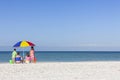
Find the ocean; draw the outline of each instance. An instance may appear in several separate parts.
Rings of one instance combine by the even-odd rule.
[[[120,61],[120,52],[118,51],[37,51],[36,50],[35,55],[37,59],[37,62],[76,62],[91,61]],[[11,53],[13,52],[9,51],[0,51],[0,63],[9,63],[9,61],[11,58]],[[21,54],[22,57],[22,52],[20,52]],[[26,51],[25,53],[27,53]]]

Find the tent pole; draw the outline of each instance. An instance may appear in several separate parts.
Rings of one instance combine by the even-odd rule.
[[[24,60],[24,50],[23,52],[23,62]]]

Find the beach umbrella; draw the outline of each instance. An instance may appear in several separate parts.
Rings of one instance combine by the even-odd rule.
[[[23,48],[31,46],[31,47],[36,45],[31,42],[27,41],[23,40],[25,41],[20,41],[16,43],[13,47],[19,47]],[[24,50],[23,52],[23,58],[24,56]]]

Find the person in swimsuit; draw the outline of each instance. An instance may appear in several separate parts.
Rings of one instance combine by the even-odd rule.
[[[25,63],[30,63],[31,62],[31,58],[29,54],[30,53],[27,53],[25,59]]]
[[[22,57],[21,57],[19,52],[18,52],[15,58],[15,61],[17,64],[22,63]]]
[[[33,63],[34,63],[35,58],[35,54],[34,47],[31,47],[30,54],[32,64]]]
[[[14,51],[12,53],[12,62],[15,63],[15,58],[17,54],[16,49],[14,49]]]

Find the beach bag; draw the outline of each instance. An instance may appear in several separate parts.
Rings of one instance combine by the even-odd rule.
[[[35,56],[34,61],[35,64],[37,60]]]

